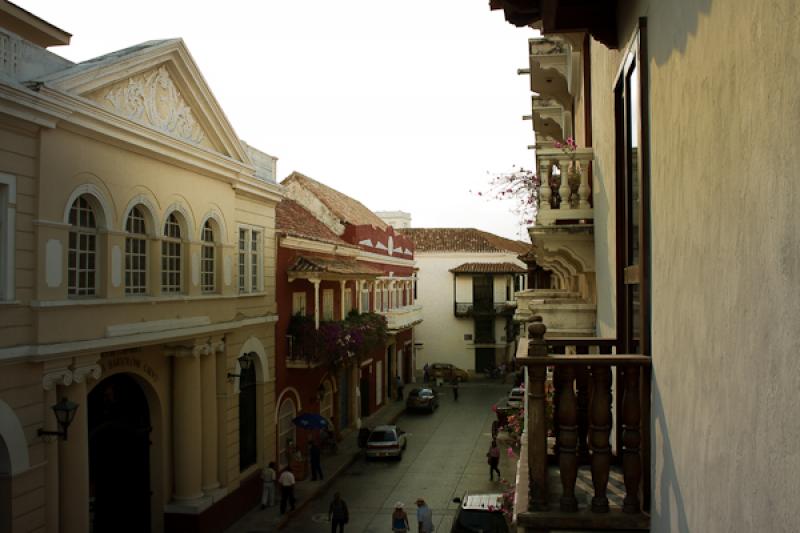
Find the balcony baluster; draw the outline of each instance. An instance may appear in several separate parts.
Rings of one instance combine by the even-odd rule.
[[[609,501],[607,495],[611,456],[610,436],[612,424],[611,411],[611,369],[607,366],[592,366],[591,370],[592,390],[590,405],[590,442],[592,454],[591,461],[592,480],[594,489],[594,495],[591,502],[591,510],[597,513],[607,513],[609,509]]]
[[[560,185],[559,190],[560,204],[559,209],[570,209],[571,205],[570,201],[571,197],[571,189],[569,181],[570,166],[572,162],[570,158],[559,158],[558,163],[560,174]]]
[[[558,452],[560,473],[562,488],[562,495],[560,501],[560,507],[563,512],[577,512],[577,500],[575,494],[575,486],[577,478],[577,457],[578,437],[577,414],[577,399],[574,388],[576,371],[574,365],[566,365],[561,372],[561,390],[559,396],[558,416],[559,424],[559,448]]]
[[[642,474],[641,461],[641,437],[640,426],[641,408],[639,394],[639,380],[640,374],[639,367],[633,366],[624,366],[624,373],[623,420],[623,471],[626,493],[623,503],[623,512],[632,514],[640,512],[639,489]]]

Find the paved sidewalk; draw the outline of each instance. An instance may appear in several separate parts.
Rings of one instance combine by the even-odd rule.
[[[332,455],[323,454],[321,462],[322,470],[326,478],[322,481],[312,481],[308,479],[298,482],[295,486],[296,507],[294,511],[281,516],[279,512],[279,504],[262,510],[257,506],[228,528],[224,533],[263,533],[279,531],[295,515],[303,512],[303,508],[319,494],[323,492],[331,482],[361,456],[361,451],[357,445],[357,430],[350,429],[342,432],[337,453]],[[394,423],[404,411],[405,401],[395,401],[390,402],[374,414],[362,421],[362,426],[371,427],[378,425]],[[279,502],[280,496],[278,491],[277,496]]]

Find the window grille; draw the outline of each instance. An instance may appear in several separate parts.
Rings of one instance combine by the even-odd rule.
[[[182,262],[181,257],[182,253],[181,232],[181,227],[174,213],[169,215],[164,228],[164,240],[162,244],[162,293],[180,293],[182,289]]]
[[[201,290],[205,293],[212,293],[216,290],[215,281],[215,258],[214,235],[210,220],[207,220],[203,226],[201,238],[202,242],[201,259]]]
[[[147,290],[147,245],[145,219],[138,206],[132,209],[126,220],[126,231],[129,235],[125,242],[125,295],[137,295],[146,294]]]
[[[68,262],[68,296],[93,296],[96,292],[96,252],[97,242],[95,214],[89,201],[85,195],[77,198],[70,209],[69,222],[72,227],[69,233]]]

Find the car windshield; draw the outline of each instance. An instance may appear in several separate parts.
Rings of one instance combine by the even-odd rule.
[[[394,431],[390,430],[381,430],[379,431],[373,431],[368,438],[368,442],[391,442],[396,440],[395,437]]]
[[[419,391],[418,395],[421,397],[431,397],[434,395],[432,391],[427,389],[426,389]]]
[[[462,509],[458,515],[458,525],[462,527],[465,531],[488,533],[506,533],[509,531],[505,520],[501,512],[492,512],[481,510],[474,510]]]

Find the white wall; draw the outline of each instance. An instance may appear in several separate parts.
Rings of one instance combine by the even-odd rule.
[[[800,492],[800,417],[798,413],[800,372],[800,159],[796,156],[800,140],[800,60],[795,43],[800,42],[800,3],[793,0],[754,2],[747,0],[688,0],[628,2],[620,24],[623,47],[638,16],[647,16],[649,40],[651,148],[652,284],[652,525],[652,532],[797,531],[797,496]],[[613,203],[614,145],[611,91],[622,54],[592,43],[593,138],[596,152],[595,176],[599,178],[594,198],[597,242],[598,329],[601,336],[614,331],[613,282]]]
[[[453,274],[448,270],[468,262],[510,262],[525,268],[525,264],[519,261],[514,254],[497,254],[432,253],[416,252],[415,257],[419,271],[418,299],[423,308],[423,322],[415,327],[415,341],[423,344],[423,348],[417,351],[417,368],[422,368],[425,363],[448,362],[465,369],[473,369],[475,356],[471,341],[464,341],[464,334],[474,335],[474,323],[472,318],[456,318],[454,314],[454,291]],[[472,301],[472,282],[470,276],[457,276],[464,279],[463,294],[469,294],[469,299],[462,299],[462,285],[459,281],[459,302]],[[498,341],[503,333],[498,333],[496,337]],[[505,284],[503,284],[503,299],[505,295]]]

